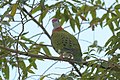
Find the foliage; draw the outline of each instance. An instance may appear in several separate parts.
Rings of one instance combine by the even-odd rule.
[[[33,69],[37,70],[38,69],[37,65],[36,60],[43,61],[44,61],[44,59],[56,60],[60,60],[59,58],[55,58],[51,49],[51,43],[47,43],[42,39],[46,39],[50,41],[50,32],[47,28],[49,22],[53,17],[61,19],[60,20],[62,25],[66,23],[68,23],[75,34],[76,32],[79,37],[79,35],[82,31],[85,32],[88,30],[94,31],[99,27],[103,28],[108,27],[112,33],[111,37],[105,42],[106,41],[102,41],[106,44],[103,46],[98,45],[98,41],[96,40],[91,44],[88,46],[88,50],[85,52],[83,52],[84,58],[83,56],[83,61],[86,61],[81,63],[80,62],[80,66],[78,65],[79,68],[82,72],[82,77],[78,76],[76,72],[72,70],[66,74],[63,74],[55,78],[57,80],[75,80],[73,79],[80,80],[78,79],[85,80],[119,80],[120,78],[119,73],[120,75],[120,31],[119,23],[120,21],[120,5],[118,1],[118,0],[115,1],[114,3],[111,1],[112,4],[110,6],[106,7],[106,2],[103,1],[105,0],[54,0],[54,3],[48,1],[50,0],[1,0],[0,3],[0,10],[1,8],[0,15],[0,71],[1,75],[0,80],[4,79],[9,80],[10,78],[11,67],[13,68],[11,69],[17,68],[17,73],[18,77],[16,77],[20,80],[24,80],[28,78],[29,78],[29,74],[35,74],[34,70]],[[39,74],[39,76],[43,76],[39,80],[44,80],[45,78],[49,78],[49,76],[51,76],[53,72],[52,73],[47,75],[43,75]],[[101,59],[97,56],[101,55],[102,53],[105,58]],[[38,32],[35,32],[34,29],[32,28],[40,28]],[[25,27],[32,22],[33,24],[34,22],[34,26],[29,25],[29,27]],[[34,55],[40,55],[44,57],[37,57]],[[31,33],[32,30],[26,30],[28,29],[32,29],[35,33]],[[86,28],[84,25],[87,24]],[[41,38],[42,36],[45,38]],[[27,61],[28,63],[25,62]],[[40,66],[43,67],[45,66]]]

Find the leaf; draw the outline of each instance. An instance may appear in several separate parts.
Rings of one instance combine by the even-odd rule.
[[[120,30],[120,27],[118,27],[114,30],[116,31]]]
[[[118,0],[115,1],[118,3]]]
[[[21,40],[22,40],[26,41],[30,43],[34,43],[34,41],[30,40],[31,39],[24,37],[26,36],[21,36]]]
[[[7,16],[5,15],[9,15],[9,13],[11,10],[10,6],[8,9],[7,7],[7,9],[4,13],[4,14],[0,16],[1,21]]]
[[[6,43],[7,47],[9,47],[10,49],[11,45],[12,47],[15,42],[15,40],[9,36],[8,35],[7,40],[5,40],[7,44]]]
[[[117,9],[120,9],[120,4],[118,4],[113,8]]]
[[[71,7],[72,5],[72,10],[75,14],[77,11],[77,7],[73,5],[75,4],[72,4],[72,2],[66,1],[66,3],[68,3]]]
[[[82,20],[87,21],[86,17],[85,17],[80,14],[81,15],[79,15]]]
[[[28,50],[28,47],[25,45],[26,44],[20,41],[19,42],[19,43],[22,47],[23,48],[27,50]]]
[[[31,45],[29,51],[30,52],[34,54],[38,54],[39,53],[41,48],[43,48],[39,45]]]
[[[109,45],[107,44],[110,44],[115,37],[116,36],[113,36],[109,38],[105,44],[105,47]]]
[[[34,35],[29,38],[29,39],[39,36],[43,34],[43,33],[44,32],[40,33]]]
[[[97,18],[96,17],[96,10],[95,9],[89,12],[91,13],[93,19]]]
[[[16,4],[13,4],[12,6],[11,15],[13,18],[15,14],[18,6],[17,2]]]
[[[120,32],[118,32],[117,35],[117,37],[120,37]]]
[[[64,14],[63,14],[65,18],[66,23],[69,19],[69,17],[67,9],[64,9]]]
[[[24,71],[26,71],[26,66],[24,62],[25,61],[20,61],[19,63],[19,67]]]
[[[97,25],[98,23],[99,21],[100,23],[100,18],[94,18],[90,23],[91,27],[93,25]]]
[[[74,32],[75,32],[75,21],[72,19],[70,19],[70,25]]]
[[[5,79],[9,79],[9,65],[8,67],[7,63],[3,64],[5,65],[5,68],[1,69],[3,70]]]
[[[40,80],[44,80],[46,79],[43,79],[47,77],[51,75],[49,74],[43,76],[42,77],[41,75]]]
[[[1,21],[1,24],[5,25],[10,26],[9,22],[7,21]]]
[[[65,21],[65,19],[66,18],[62,17],[60,23],[61,27]]]
[[[0,33],[2,30],[2,26],[0,24]]]
[[[118,15],[120,19],[120,11],[118,9],[116,10],[115,11],[117,15],[117,17]]]
[[[21,36],[28,34],[30,32],[25,32],[21,34],[23,35]]]
[[[72,5],[72,10],[75,14],[77,12],[77,8],[72,2],[66,1],[66,3],[68,3],[71,7]]]
[[[56,12],[55,16],[53,17],[60,19],[61,17],[60,7]]]
[[[49,50],[46,46],[44,46],[42,47],[44,51],[46,54],[46,55],[51,56],[51,54]]]
[[[109,27],[113,34],[114,34],[114,27],[113,23],[111,23],[107,25],[109,26]]]
[[[33,71],[29,69],[28,72],[34,74],[35,74],[34,71]]]
[[[97,5],[101,4],[101,0],[97,0],[96,3]]]
[[[88,13],[90,10],[90,6],[86,5],[82,5],[80,9],[82,10],[80,10],[82,14],[82,12]]]
[[[106,70],[109,66],[107,62],[103,62],[102,64],[101,62],[101,66],[105,68]]]
[[[33,14],[36,13],[36,12],[41,10],[41,6],[40,5],[32,9],[31,13]]]
[[[30,65],[34,67],[36,70],[37,68],[37,66],[35,62],[36,60],[36,58],[31,58],[29,59],[28,59],[30,63]]]
[[[109,55],[113,55],[115,51],[116,50],[111,49],[113,50],[109,50],[106,54],[107,55],[108,54]]]
[[[112,19],[108,18],[107,22],[104,26],[108,25],[112,25],[110,24],[115,20],[119,18],[117,17],[113,17],[111,18]]]
[[[72,5],[72,10],[75,14],[77,12],[77,8],[73,6]]]
[[[80,23],[77,15],[76,14],[75,21],[78,29],[80,32]]]
[[[42,22],[44,17],[46,16],[47,12],[45,9],[44,12],[43,11],[39,18],[39,22]]]

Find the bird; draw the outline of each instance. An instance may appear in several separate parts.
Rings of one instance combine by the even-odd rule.
[[[74,61],[81,62],[82,60],[82,54],[80,45],[78,41],[75,37],[76,36],[74,36],[62,28],[60,24],[59,19],[55,18],[53,18],[52,21],[53,28],[51,38],[51,43],[55,51],[59,54],[61,54],[59,55],[66,58],[70,58],[74,60]],[[79,74],[81,77],[81,73],[79,72],[78,71],[79,71],[74,63],[69,63],[72,64],[75,69],[76,69]]]
[[[52,45],[56,52],[59,52],[57,53],[63,56],[71,57],[72,56],[75,61],[82,61],[82,54],[80,46],[78,40],[71,34],[63,29],[60,25],[59,19],[55,18],[54,19],[53,17],[52,22],[54,28],[52,32],[51,41]]]

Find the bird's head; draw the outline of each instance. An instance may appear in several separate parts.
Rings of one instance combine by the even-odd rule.
[[[52,23],[55,30],[57,28],[60,27],[59,19],[55,18],[53,18],[52,21]]]

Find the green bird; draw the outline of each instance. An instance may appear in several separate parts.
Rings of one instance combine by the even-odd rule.
[[[77,39],[72,35],[66,31],[61,27],[58,19],[54,18],[52,21],[53,26],[54,28],[52,32],[51,41],[53,47],[58,54],[61,54],[59,55],[63,57],[72,58],[73,56],[73,60],[74,60],[78,62],[81,62],[82,60],[82,54],[80,46]],[[79,75],[79,76],[83,76],[82,75],[74,63],[70,62],[69,62],[75,69]]]
[[[60,54],[60,56],[69,58],[73,58],[73,60],[81,62],[79,61],[82,61],[82,54],[80,46],[77,39],[72,35],[66,31],[61,27],[58,19],[54,18],[53,20],[52,18],[52,23],[54,28],[52,32],[51,41],[53,47],[58,54]]]

